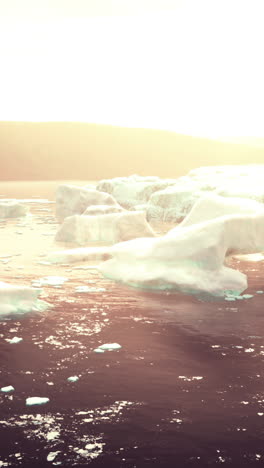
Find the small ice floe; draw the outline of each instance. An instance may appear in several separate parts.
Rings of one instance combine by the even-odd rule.
[[[20,337],[16,337],[16,336],[11,339],[6,338],[5,341],[9,342],[11,344],[15,344],[20,342],[24,339]]]
[[[11,385],[3,387],[0,389],[3,393],[4,392],[8,393],[14,391],[14,387]]]
[[[111,351],[120,349],[122,346],[120,344],[116,343],[107,343],[102,345],[101,345],[97,347],[94,351],[94,352],[98,352]]]
[[[26,400],[26,405],[28,406],[35,405],[39,405],[48,403],[50,400],[49,398],[45,397],[28,397]]]
[[[190,377],[184,376],[178,376],[178,378],[183,380],[186,381],[202,380],[203,378],[203,376],[194,376]]]
[[[51,462],[54,461],[57,456],[60,452],[61,451],[53,451],[55,452],[50,452],[47,456],[47,461]]]
[[[259,290],[255,292],[258,294],[263,294],[264,292],[263,290]]]
[[[33,281],[32,284],[33,287],[41,287],[47,285],[47,286],[60,287],[64,284],[64,282],[68,281],[68,278],[61,276],[47,276]]]
[[[87,293],[94,292],[104,292],[107,290],[104,288],[100,288],[85,286],[77,286],[76,288],[75,286],[75,291],[81,293],[82,293],[89,292]]]
[[[72,376],[70,377],[69,378],[68,376],[67,381],[71,382],[75,382],[79,380],[79,377],[77,376]]]
[[[234,301],[239,300],[250,299],[254,297],[254,295],[250,294],[246,294],[240,295],[233,293],[227,293],[225,297],[225,301]]]

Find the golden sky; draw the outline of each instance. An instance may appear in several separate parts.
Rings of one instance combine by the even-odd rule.
[[[82,121],[127,126],[166,129],[193,135],[214,137],[226,135],[264,136],[264,74],[263,57],[264,35],[263,21],[264,15],[264,0],[22,0],[0,0],[0,120],[60,121]]]

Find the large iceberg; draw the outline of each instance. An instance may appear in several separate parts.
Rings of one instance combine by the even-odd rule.
[[[175,184],[176,180],[172,179],[161,179],[155,176],[151,176],[145,177],[137,175],[133,175],[128,177],[119,177],[112,179],[108,179],[100,181],[97,186],[97,190],[111,194],[120,205],[128,209],[147,203],[152,193],[165,188],[171,185]]]
[[[56,234],[56,241],[68,242],[77,244],[78,245],[86,245],[90,242],[103,242],[114,243],[140,237],[152,237],[156,235],[146,220],[145,212],[125,211],[124,212],[93,216],[79,215],[70,216],[66,218]]]
[[[264,172],[264,165],[257,165],[235,166],[215,166],[203,167],[192,170],[185,176],[178,178],[173,185],[152,194],[147,205],[147,219],[150,220],[154,219],[167,222],[172,222],[177,223],[182,221],[188,214],[196,202],[206,194],[211,193],[225,197],[233,197],[245,199],[252,199],[256,201],[264,203],[264,188],[263,184]]]
[[[179,291],[187,294],[208,295],[223,297],[231,293],[237,296],[247,288],[247,279],[246,275],[225,265],[225,258],[227,254],[242,253],[252,253],[262,251],[264,247],[264,211],[249,215],[235,215],[221,216],[214,219],[184,227],[177,226],[160,238],[148,239],[137,239],[117,244],[111,248],[112,258],[100,264],[99,269],[105,276],[132,286],[148,289]]]
[[[264,212],[264,204],[255,201],[250,199],[236,198],[228,198],[216,195],[213,193],[205,195],[198,200],[193,207],[190,212],[180,224],[179,227],[187,226],[210,220],[218,217],[227,215],[250,214],[255,214],[258,212]]]
[[[83,214],[87,207],[94,205],[105,205],[118,206],[116,202],[112,196],[103,192],[98,191],[93,189],[71,185],[64,184],[59,186],[56,193],[56,216],[61,223],[66,217],[68,217],[77,214]]]
[[[0,282],[0,315],[21,314],[33,311],[41,311],[45,309],[51,305],[39,299],[38,298],[41,292],[41,289],[31,288],[33,287],[13,285],[4,282]]]

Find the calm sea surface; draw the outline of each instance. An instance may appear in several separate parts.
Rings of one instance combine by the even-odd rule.
[[[53,190],[57,183],[0,183],[1,197],[32,198],[29,204],[32,216],[24,220],[0,220],[0,257],[1,281],[27,285],[46,276],[61,276],[67,279],[60,285],[44,285],[42,297],[53,306],[45,312],[5,318],[0,320],[0,387],[11,385],[16,389],[10,393],[0,392],[0,467],[88,467],[121,468],[176,467],[261,466],[264,462],[264,295],[256,292],[264,289],[264,262],[241,262],[234,259],[233,264],[248,274],[251,299],[233,302],[203,302],[191,296],[144,293],[112,282],[101,277],[96,270],[86,269],[84,264],[74,265],[49,266],[41,263],[47,251],[62,249],[65,245],[54,243],[54,236],[58,226],[54,217],[54,203],[39,202],[37,197],[54,200]],[[26,406],[26,397],[48,397],[50,402],[39,406]],[[103,343],[119,343],[121,349],[100,353],[93,351]],[[8,340],[16,336],[24,339],[12,345]],[[79,379],[72,383],[66,379],[76,375]]]

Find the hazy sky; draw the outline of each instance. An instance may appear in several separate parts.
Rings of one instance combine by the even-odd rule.
[[[114,124],[126,126],[161,128],[189,134],[205,136],[232,135],[247,135],[264,136],[264,74],[263,57],[264,35],[263,21],[264,15],[264,0],[0,0],[0,120],[71,120]]]

